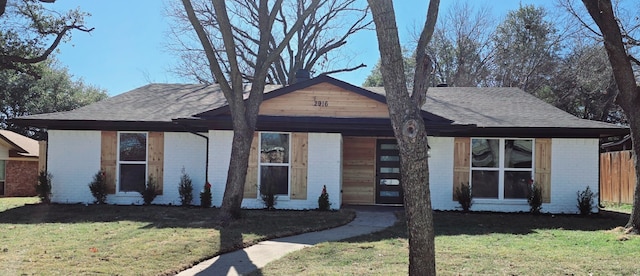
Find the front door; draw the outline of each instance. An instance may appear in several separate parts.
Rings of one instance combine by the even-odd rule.
[[[400,178],[400,166],[399,151],[397,143],[395,139],[377,139],[376,158],[376,203],[381,204],[403,204],[403,196]]]

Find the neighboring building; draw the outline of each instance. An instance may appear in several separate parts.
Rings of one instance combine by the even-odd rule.
[[[429,136],[430,154],[430,184],[433,209],[454,210],[458,205],[453,196],[455,188],[462,183],[470,183],[475,194],[473,210],[518,212],[530,209],[525,197],[532,178],[543,187],[543,212],[576,213],[576,192],[588,186],[598,191],[598,142],[600,137],[626,134],[628,129],[615,125],[576,118],[516,88],[478,88],[430,87],[422,113]],[[192,177],[195,187],[195,205],[199,202],[197,194],[208,180],[212,185],[213,205],[221,205],[228,170],[233,132],[229,109],[217,85],[151,84],[72,111],[15,118],[15,123],[48,129],[48,170],[53,176],[53,202],[90,203],[93,199],[87,186],[96,172],[105,170],[110,187],[107,202],[117,204],[141,204],[142,200],[138,193],[149,175],[157,179],[163,189],[154,204],[179,204],[178,185],[182,168]],[[334,209],[346,204],[402,204],[402,197],[398,151],[391,127],[383,88],[360,88],[327,76],[320,76],[285,87],[267,86],[260,112],[250,155],[250,161],[242,206],[246,208],[263,208],[258,186],[272,184],[277,190],[277,209],[314,209],[325,184]]]
[[[39,170],[39,146],[38,141],[7,130],[0,130],[0,197],[29,196],[35,196],[36,192],[35,187],[37,183],[37,178]]]

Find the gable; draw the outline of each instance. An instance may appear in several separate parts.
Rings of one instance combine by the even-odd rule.
[[[264,100],[260,107],[259,115],[284,116],[302,116],[325,117],[350,118],[389,118],[387,105],[381,102],[327,82],[323,82],[296,90],[286,94]]]

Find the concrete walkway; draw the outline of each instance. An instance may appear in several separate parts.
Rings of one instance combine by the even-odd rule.
[[[249,273],[261,268],[270,262],[280,258],[289,253],[327,241],[335,241],[379,231],[394,224],[396,220],[394,213],[399,208],[389,207],[354,207],[356,214],[356,218],[351,222],[343,226],[322,231],[308,233],[261,242],[245,249],[223,254],[198,264],[193,267],[178,274],[179,276],[230,275],[240,275]]]

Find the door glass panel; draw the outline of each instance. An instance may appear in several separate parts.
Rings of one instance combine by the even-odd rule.
[[[399,149],[397,144],[380,144],[380,149],[385,150],[397,150]]]
[[[382,155],[384,156],[380,156],[380,161],[399,161],[399,156],[392,156]]]
[[[398,197],[400,196],[399,191],[380,191],[380,197]]]
[[[399,179],[380,179],[380,185],[391,185],[395,186],[400,184],[400,183]]]
[[[505,171],[504,188],[504,198],[517,199],[524,199],[527,197],[529,189],[529,184],[531,180],[531,172],[527,171]]]
[[[472,170],[472,191],[473,197],[480,198],[498,198],[499,178],[499,171],[492,171]]]
[[[400,173],[399,168],[389,167],[381,167],[380,169],[380,173]]]

